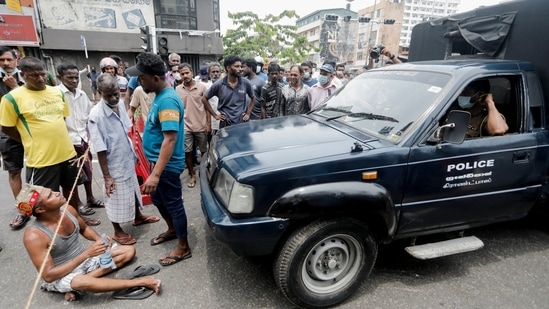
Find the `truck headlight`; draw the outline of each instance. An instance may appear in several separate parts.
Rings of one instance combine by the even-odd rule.
[[[224,169],[220,169],[214,188],[214,191],[224,204],[227,205],[227,209],[232,213],[250,213],[253,209],[253,204],[254,198],[253,187],[239,183]]]

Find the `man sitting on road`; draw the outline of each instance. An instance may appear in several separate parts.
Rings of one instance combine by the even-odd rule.
[[[111,272],[112,268],[99,268],[99,256],[107,251],[110,245],[105,243],[99,234],[91,227],[87,226],[82,218],[78,216],[76,210],[72,207],[67,207],[64,217],[62,208],[66,201],[62,194],[40,186],[25,185],[16,199],[18,211],[27,216],[33,215],[37,218],[25,229],[23,239],[24,245],[34,266],[39,271],[44,262],[45,266],[41,274],[41,286],[44,290],[65,293],[65,301],[75,301],[78,291],[86,291],[95,293],[115,291],[139,287],[144,287],[140,294],[152,291],[159,294],[161,287],[161,281],[152,277],[140,277],[129,279],[101,278]],[[112,258],[117,268],[121,267],[131,261],[135,255],[135,247],[120,245],[112,248]],[[78,234],[93,242],[88,248],[81,240]],[[58,234],[52,243],[53,236],[59,224]],[[137,299],[136,291],[128,290],[128,294],[133,293]],[[53,245],[52,250],[48,253],[48,248]]]

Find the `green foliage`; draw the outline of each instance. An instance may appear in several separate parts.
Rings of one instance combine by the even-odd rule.
[[[291,20],[300,18],[296,14],[294,10],[286,10],[277,16],[270,14],[261,19],[254,13],[249,11],[234,13],[229,12],[228,16],[236,27],[236,29],[229,29],[223,38],[224,50],[225,55],[235,54],[247,58],[259,55],[266,59],[278,59],[280,64],[291,63],[299,63],[308,56],[311,51],[316,51],[315,47],[307,41],[306,37],[296,34],[297,26],[279,23],[286,18]]]

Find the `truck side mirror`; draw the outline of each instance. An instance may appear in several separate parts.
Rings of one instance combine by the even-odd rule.
[[[435,133],[435,136],[439,142],[437,146],[440,149],[440,142],[444,141],[449,143],[460,144],[463,142],[470,122],[471,116],[470,112],[464,111],[455,110],[450,112],[447,120],[445,124],[439,127]]]

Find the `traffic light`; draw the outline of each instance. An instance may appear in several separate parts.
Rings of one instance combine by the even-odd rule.
[[[161,55],[168,55],[169,50],[168,49],[168,41],[166,37],[160,37],[158,40],[158,54]]]
[[[383,24],[389,25],[393,25],[395,22],[395,20],[393,19],[384,19]]]
[[[359,17],[358,20],[359,23],[369,23],[371,19],[370,17]]]
[[[350,22],[351,18],[351,16],[344,16],[344,21],[346,22]]]
[[[143,41],[145,45],[142,45],[141,48],[146,52],[152,52],[152,35],[151,31],[150,26],[141,26],[140,28],[141,34],[145,35],[143,36],[141,36],[141,40]]]
[[[338,15],[325,15],[325,20],[328,21],[337,21],[338,19]]]

